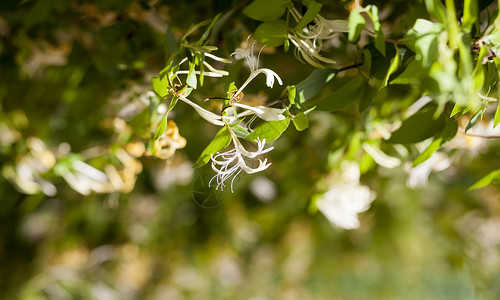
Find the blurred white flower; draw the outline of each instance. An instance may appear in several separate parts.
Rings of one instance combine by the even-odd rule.
[[[342,173],[339,179],[332,182],[329,187],[328,191],[317,199],[316,205],[320,212],[323,213],[333,226],[344,229],[354,229],[359,228],[360,224],[358,214],[365,211],[369,208],[371,203],[375,199],[376,194],[366,186],[360,185],[359,181],[360,173],[358,164],[354,162],[349,162],[342,165]]]
[[[377,164],[386,168],[394,168],[400,165],[402,163],[401,162],[398,158],[390,156],[386,154],[380,149],[367,143],[362,143],[362,147],[365,151],[367,153],[372,157]]]
[[[435,152],[429,159],[415,167],[410,169],[408,178],[406,183],[408,187],[413,188],[418,188],[425,187],[427,184],[429,175],[433,171],[442,171],[446,169],[451,166],[451,162],[445,154],[439,152]]]

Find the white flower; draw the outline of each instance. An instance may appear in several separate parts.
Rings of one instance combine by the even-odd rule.
[[[358,214],[365,211],[369,208],[371,203],[377,195],[367,187],[359,184],[359,165],[353,162],[342,165],[343,172],[339,179],[331,184],[328,191],[317,199],[316,205],[320,212],[323,213],[333,226],[345,229],[354,229],[359,228],[360,224]]]
[[[421,188],[426,186],[428,181],[429,174],[433,171],[442,171],[446,169],[451,166],[451,161],[444,154],[439,152],[435,152],[429,159],[415,167],[409,170],[409,175],[407,180],[406,185],[411,188]]]
[[[386,154],[380,149],[367,143],[362,143],[362,147],[365,151],[367,153],[373,158],[376,163],[386,168],[394,168],[400,165],[402,163],[401,162],[398,158],[390,156]]]
[[[254,44],[249,48],[245,49],[238,48],[235,52],[230,55],[234,56],[233,55],[237,58],[245,58],[251,72],[248,78],[233,96],[231,100],[239,95],[243,90],[257,75],[262,74],[266,74],[266,85],[271,88],[272,88],[276,79],[281,86],[283,84],[281,78],[273,71],[269,69],[265,68],[258,68],[259,62],[260,52],[256,59],[253,52]]]
[[[212,77],[221,77],[226,76],[229,74],[227,71],[215,69],[215,68],[206,62],[206,60],[203,60],[203,65],[209,69],[209,72],[203,72],[204,77],[205,76]],[[225,63],[230,63],[230,61],[226,59],[218,57],[209,53],[204,53],[204,56],[212,58],[214,60]],[[180,70],[175,73],[177,75],[185,74],[189,74],[189,70]],[[186,57],[179,62],[179,66],[180,65],[187,61]],[[195,71],[196,76],[201,74],[201,72],[199,71]]]
[[[282,114],[284,113],[286,109],[271,108],[263,106],[252,107],[252,106],[247,105],[239,103],[236,103],[232,105],[238,107],[240,107],[245,109],[247,110],[241,113],[238,113],[239,118],[240,117],[252,114],[255,114],[260,118],[266,121],[273,121],[284,120],[285,118],[286,117]]]
[[[301,62],[303,58],[305,61],[313,66],[320,68],[324,68],[323,64],[335,64],[335,61],[321,56],[319,53],[323,47],[323,40],[331,40],[337,32],[348,32],[348,23],[343,20],[327,20],[319,15],[314,18],[314,25],[310,26],[305,26],[302,31],[289,34],[287,37],[296,48],[294,54]],[[294,8],[289,11],[298,23],[303,16]]]
[[[270,147],[264,150],[265,143],[265,139],[262,140],[258,139],[256,141],[258,146],[256,151],[252,152],[245,149],[231,129],[228,127],[234,144],[234,148],[228,151],[220,152],[215,155],[211,154],[212,168],[217,174],[209,181],[209,187],[214,179],[216,179],[217,183],[216,189],[221,188],[222,191],[225,187],[225,181],[230,178],[233,177],[231,181],[231,190],[233,193],[233,186],[234,180],[242,170],[249,174],[260,172],[268,168],[272,163],[267,163],[267,159],[262,160],[258,159],[258,167],[252,167],[248,165],[246,160],[252,159],[260,155],[271,151],[274,147]]]
[[[176,95],[178,98],[187,104],[193,107],[202,118],[211,123],[218,126],[224,126],[225,124],[223,120],[223,117],[207,110],[198,105],[187,98],[181,95]]]
[[[296,46],[295,55],[301,62],[303,58],[307,63],[308,63],[315,67],[320,68],[326,68],[320,63],[331,64],[335,64],[335,61],[324,57],[318,54],[319,48],[314,46],[313,42],[307,39],[303,39],[292,34],[288,34],[288,39]]]

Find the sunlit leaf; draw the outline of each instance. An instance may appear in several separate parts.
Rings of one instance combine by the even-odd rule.
[[[295,126],[298,131],[302,131],[309,127],[309,122],[307,116],[302,112],[300,112],[292,118],[292,120]]]
[[[295,28],[295,30],[300,31],[309,23],[312,22],[317,15],[320,11],[322,6],[323,5],[315,1],[311,1],[310,3],[307,11],[302,18],[298,23]]]
[[[262,139],[266,139],[266,143],[272,141],[280,137],[282,133],[286,130],[289,124],[290,120],[288,117],[283,120],[277,121],[271,121],[263,123],[250,133],[246,138],[248,140],[254,141],[258,138]]]
[[[349,29],[348,38],[349,42],[353,43],[357,43],[359,41],[361,33],[364,28],[366,21],[364,17],[360,14],[360,8],[356,8],[351,11],[349,18]]]
[[[397,44],[395,44],[395,47],[396,51],[395,55],[391,61],[389,67],[389,68],[385,76],[382,84],[380,88],[382,88],[386,86],[391,75],[396,72],[399,66],[400,62],[400,56],[399,56]]]
[[[194,168],[198,168],[204,166],[211,159],[211,155],[216,153],[224,149],[228,146],[231,141],[231,135],[229,131],[226,127],[223,127],[217,134],[208,146],[204,150],[199,157],[193,166]]]
[[[482,178],[470,187],[469,187],[468,191],[477,189],[482,188],[496,181],[500,180],[500,170],[496,170],[491,172],[490,173]]]

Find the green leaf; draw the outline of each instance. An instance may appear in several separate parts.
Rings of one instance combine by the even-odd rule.
[[[204,166],[210,159],[212,154],[214,154],[224,149],[228,146],[232,139],[231,135],[229,131],[226,127],[223,127],[217,134],[208,146],[204,150],[199,157],[193,166],[194,168],[198,168]]]
[[[289,124],[290,120],[288,117],[283,120],[277,121],[272,121],[266,122],[259,126],[246,137],[247,140],[255,141],[257,138],[264,139],[268,142],[272,141],[280,137],[282,133],[286,130]]]
[[[473,82],[474,82],[473,89],[479,91],[483,88],[483,85],[485,85],[485,79],[486,75],[485,68],[482,63],[484,58],[488,55],[489,50],[487,46],[486,48],[484,45],[480,47],[480,51],[478,56],[477,58],[476,65],[472,74]]]
[[[243,13],[249,17],[256,20],[265,22],[268,21],[272,21],[277,19],[281,17],[285,13],[286,7],[286,2],[282,0],[255,0],[243,10]]]
[[[415,167],[429,159],[440,147],[441,145],[442,138],[440,138],[433,140],[433,141],[413,162],[412,167]]]
[[[494,117],[494,129],[500,122],[500,101],[497,102],[497,107]]]
[[[348,38],[349,42],[353,43],[357,43],[359,41],[361,33],[364,28],[366,21],[364,17],[360,14],[360,8],[356,8],[351,11],[349,18],[349,27]]]
[[[357,76],[352,78],[347,82],[343,84],[332,94],[325,97],[321,99],[317,105],[316,109],[322,111],[334,111],[342,109],[350,105],[359,99],[363,93],[365,88],[368,88],[364,84],[365,80],[361,76]]]
[[[475,24],[478,19],[479,13],[478,1],[476,0],[465,0],[464,3],[463,19],[462,26],[466,31],[470,31],[472,26]]]
[[[390,84],[418,84],[421,82],[421,78],[428,76],[428,69],[423,67],[419,61],[413,59],[407,66],[401,74],[394,79],[390,81]]]
[[[282,20],[275,20],[277,21],[265,22],[258,26],[254,33],[255,39],[261,44],[270,47],[277,47],[283,44],[286,38],[287,30],[286,22]]]
[[[235,126],[231,126],[233,133],[235,133],[236,136],[240,138],[244,138],[249,135],[249,133],[245,128],[240,125],[233,125]]]
[[[399,129],[393,132],[390,138],[385,142],[403,144],[416,143],[422,141],[433,136],[433,135],[444,127],[445,123],[442,116],[436,119],[434,118],[435,108],[431,108],[423,109],[413,115],[404,121],[403,122]]]
[[[293,85],[289,86],[287,86],[288,95],[288,99],[290,103],[290,104],[294,104],[295,99],[296,95],[296,87]]]
[[[298,23],[295,28],[295,30],[299,31],[299,32],[309,23],[313,21],[320,11],[322,6],[323,5],[315,1],[311,1],[311,3],[307,6],[309,7],[307,11]]]
[[[167,113],[166,113],[157,129],[155,134],[154,141],[158,140],[165,131],[167,123]]]
[[[378,12],[378,8],[374,5],[368,5],[366,8],[368,14],[371,18],[372,21],[375,34],[375,46],[380,52],[384,57],[385,55],[385,40],[381,25],[379,21]]]
[[[475,114],[471,119],[467,125],[464,131],[466,132],[475,125],[480,118],[481,118],[484,111],[484,109],[480,109],[480,110],[475,113]]]
[[[309,122],[307,116],[303,113],[305,112],[300,112],[292,118],[292,120],[295,126],[298,131],[302,131],[309,127]]]
[[[409,30],[405,36],[406,45],[414,52],[417,54],[417,60],[421,61],[424,67],[430,67],[438,57],[438,37],[445,29],[443,25],[438,23],[434,23],[428,20],[422,19],[417,19],[412,29]]]
[[[442,146],[456,135],[458,129],[458,125],[455,119],[447,119],[445,126],[442,131],[438,134],[436,136],[432,143],[413,161],[412,167],[415,167],[420,164],[424,162],[428,159]]]
[[[500,170],[496,170],[491,172],[490,173],[482,178],[473,185],[468,189],[469,191],[481,188],[486,186],[500,179]]]
[[[425,3],[427,10],[431,16],[441,23],[446,25],[446,15],[445,10],[441,3],[441,1],[437,0],[425,0]]]
[[[312,72],[305,80],[300,83],[296,85],[296,96],[295,101],[301,104],[315,96],[322,90],[325,85],[335,77],[339,70],[333,69],[317,69]]]
[[[380,88],[381,89],[386,86],[387,86],[388,82],[389,79],[392,74],[396,72],[399,66],[400,62],[400,56],[399,56],[397,44],[394,44],[396,51],[394,58],[391,60],[389,68],[385,76],[382,84]]]
[[[154,90],[160,97],[164,98],[170,94],[168,93],[169,85],[168,80],[166,76],[162,77],[164,78],[154,77],[152,78],[152,82]]]
[[[189,66],[189,72],[186,81],[187,84],[195,89],[197,88],[197,80],[195,70],[195,63],[191,63],[190,61]]]

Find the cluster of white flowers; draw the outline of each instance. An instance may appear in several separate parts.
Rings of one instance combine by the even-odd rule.
[[[318,53],[324,48],[324,41],[332,41],[339,32],[348,32],[348,22],[345,20],[327,20],[318,14],[314,19],[312,25],[305,26],[301,31],[296,31],[288,34],[287,37],[290,42],[296,47],[295,52],[295,56],[300,60],[304,60],[311,65],[318,68],[324,68],[323,64],[330,65],[335,64],[334,60],[324,57]],[[298,22],[304,17],[293,7],[290,11],[293,18]]]
[[[222,190],[226,187],[225,182],[231,178],[231,191],[233,191],[233,183],[235,178],[242,170],[249,174],[259,172],[268,168],[272,164],[267,162],[267,158],[263,160],[256,157],[272,151],[273,147],[265,148],[265,139],[261,140],[259,139],[255,140],[257,147],[257,151],[250,151],[246,150],[233,130],[232,125],[237,124],[241,125],[242,118],[246,116],[253,115],[258,117],[266,121],[275,121],[285,119],[284,113],[286,109],[281,109],[262,106],[253,106],[237,103],[243,95],[244,88],[256,77],[260,74],[266,75],[266,85],[272,89],[276,80],[281,86],[283,83],[280,77],[272,70],[265,68],[259,68],[259,59],[255,57],[253,45],[246,49],[237,49],[232,55],[246,60],[250,69],[250,75],[229,100],[234,109],[228,113],[216,114],[203,108],[183,95],[179,94],[176,95],[179,99],[194,108],[199,115],[208,122],[218,126],[226,127],[230,134],[233,147],[229,150],[211,155],[212,169],[217,173],[210,182],[216,181],[216,188]],[[218,70],[215,72],[211,69],[212,73],[206,75],[216,77],[228,74]],[[223,61],[223,59],[210,55],[213,60]],[[178,71],[176,75],[186,73],[183,71]],[[238,107],[241,111],[237,112]],[[258,160],[252,163],[254,159]]]
[[[334,176],[329,184],[328,191],[320,196],[316,201],[316,205],[320,212],[323,213],[333,226],[344,229],[354,229],[359,228],[360,222],[358,218],[358,214],[367,210],[370,206],[371,202],[375,199],[376,195],[369,187],[360,185],[359,181],[360,175],[359,165],[355,162],[345,162],[342,166],[342,173],[338,176]]]

